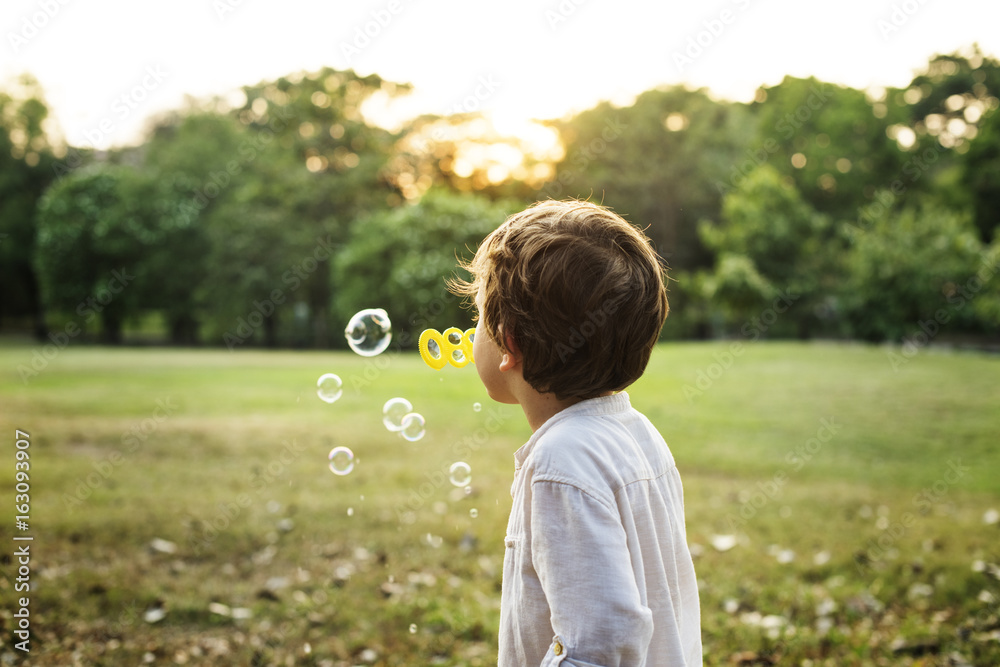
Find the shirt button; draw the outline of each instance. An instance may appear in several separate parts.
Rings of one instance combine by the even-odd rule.
[[[558,656],[562,654],[563,650],[563,647],[561,643],[557,640],[554,644],[553,651],[554,655]]]

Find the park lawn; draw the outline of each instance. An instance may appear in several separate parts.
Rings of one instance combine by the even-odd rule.
[[[9,441],[0,477],[5,503],[12,504],[15,428],[30,433],[31,477],[31,664],[495,665],[504,530],[509,506],[514,452],[530,434],[519,409],[489,402],[472,367],[431,371],[413,353],[389,352],[369,360],[346,352],[283,352],[70,347],[55,354],[37,374],[29,377],[33,347],[0,346],[0,422]],[[898,348],[829,343],[716,343],[661,344],[630,396],[670,442],[685,483],[688,535],[701,585],[705,664],[874,665],[1000,665],[1000,526],[992,513],[1000,509],[1000,357],[927,348],[905,358]],[[426,436],[413,444],[382,427],[381,405],[392,396],[407,397],[426,420]],[[15,596],[12,559],[4,557],[2,630],[11,637]],[[328,371],[342,376],[345,394],[331,405],[316,398],[315,379]],[[326,454],[338,445],[354,451],[354,471],[340,477],[330,472]],[[472,467],[468,490],[450,484],[449,466],[460,459]],[[16,531],[9,509],[0,537],[9,546]]]

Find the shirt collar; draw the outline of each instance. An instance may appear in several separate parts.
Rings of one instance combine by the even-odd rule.
[[[628,394],[624,390],[614,394],[583,400],[555,414],[533,433],[529,440],[514,453],[515,472],[520,469],[537,440],[553,425],[567,418],[574,416],[594,416],[618,413],[628,410],[631,406]]]

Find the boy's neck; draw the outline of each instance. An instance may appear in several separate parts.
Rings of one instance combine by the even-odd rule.
[[[546,421],[563,410],[585,399],[575,398],[559,400],[553,393],[541,393],[529,388],[531,390],[519,397],[519,402],[533,433],[539,429]],[[609,391],[600,395],[607,396],[614,393]]]
[[[549,419],[559,412],[580,401],[580,399],[557,400],[553,394],[540,394],[536,393],[536,400],[522,401],[521,406],[532,432],[536,431]]]

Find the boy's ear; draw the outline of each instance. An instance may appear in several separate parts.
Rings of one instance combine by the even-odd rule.
[[[501,330],[500,333],[504,341],[505,350],[502,355],[501,362],[499,368],[500,371],[512,370],[519,365],[522,357],[521,352],[512,334]]]

